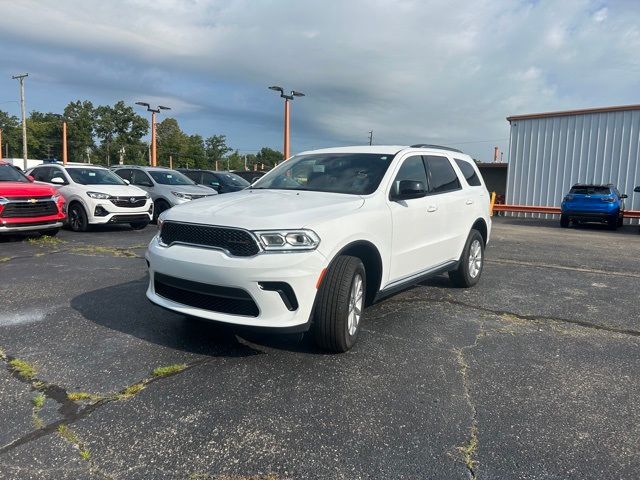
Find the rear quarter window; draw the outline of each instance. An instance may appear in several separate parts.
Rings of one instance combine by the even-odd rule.
[[[462,173],[467,182],[471,186],[481,186],[481,181],[474,167],[468,162],[464,160],[455,159],[455,161]]]

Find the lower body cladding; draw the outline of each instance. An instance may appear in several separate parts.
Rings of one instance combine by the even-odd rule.
[[[264,253],[251,257],[231,257],[219,250],[177,244],[167,247],[159,245],[156,236],[150,244],[146,256],[149,266],[150,283],[146,294],[149,300],[160,306],[185,315],[243,326],[272,328],[290,331],[302,331],[308,328],[317,291],[316,286],[321,272],[327,265],[327,259],[317,251],[294,253]]]
[[[148,201],[148,205],[142,208],[118,208],[114,210],[114,205],[97,205],[89,219],[89,223],[94,224],[107,224],[130,223],[148,222],[151,221],[153,214],[153,203]]]

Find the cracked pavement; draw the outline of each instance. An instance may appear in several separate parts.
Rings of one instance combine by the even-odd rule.
[[[187,319],[149,304],[145,297],[144,246],[156,231],[153,225],[139,232],[116,227],[80,234],[64,231],[52,242],[0,238],[0,349],[0,479],[183,479],[308,478],[505,479],[636,478],[640,465],[640,306],[640,237],[635,226],[614,233],[596,227],[562,230],[553,222],[496,219],[481,283],[471,290],[453,289],[442,275],[367,309],[357,347],[343,355],[324,354],[299,335],[272,335],[231,329]],[[17,358],[36,370],[32,378],[21,376],[9,363]],[[163,377],[152,376],[155,368],[180,364],[187,367]],[[39,392],[46,397],[41,407],[34,407]]]

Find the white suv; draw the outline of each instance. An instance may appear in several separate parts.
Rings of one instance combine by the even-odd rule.
[[[146,296],[155,304],[186,315],[245,326],[278,328],[281,332],[313,330],[318,345],[338,352],[349,350],[356,340],[365,306],[434,275],[446,272],[456,286],[469,287],[477,283],[482,272],[485,246],[490,235],[489,195],[473,159],[457,150],[429,145],[336,148],[304,152],[281,164],[246,190],[176,206],[159,217],[160,233],[151,240],[146,256],[151,277]]]
[[[153,203],[150,196],[143,190],[130,184],[109,170],[103,167],[87,164],[68,164],[64,166],[57,164],[43,164],[28,171],[27,174],[32,175],[36,181],[48,183],[56,187],[66,200],[68,205],[68,225],[74,231],[87,231],[91,225],[104,224],[127,223],[134,229],[142,229],[148,225],[153,215]]]

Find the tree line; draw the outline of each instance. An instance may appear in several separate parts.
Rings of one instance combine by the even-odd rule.
[[[27,145],[29,158],[62,160],[62,122],[67,121],[67,138],[68,160],[74,162],[88,162],[105,165],[111,165],[120,163],[145,165],[149,163],[149,144],[142,139],[150,132],[150,122],[122,100],[112,105],[93,106],[92,102],[79,100],[68,103],[62,114],[31,111],[26,120],[27,132]],[[156,125],[158,165],[169,166],[170,157],[174,167],[214,169],[217,163],[219,169],[243,170],[246,165],[250,170],[257,164],[259,169],[272,167],[284,158],[281,152],[265,147],[255,154],[242,155],[226,144],[226,135],[215,135],[205,138],[198,134],[189,135],[182,130],[175,118],[168,117]],[[18,158],[22,156],[22,132],[19,118],[0,109],[0,129],[2,133],[2,156]]]

